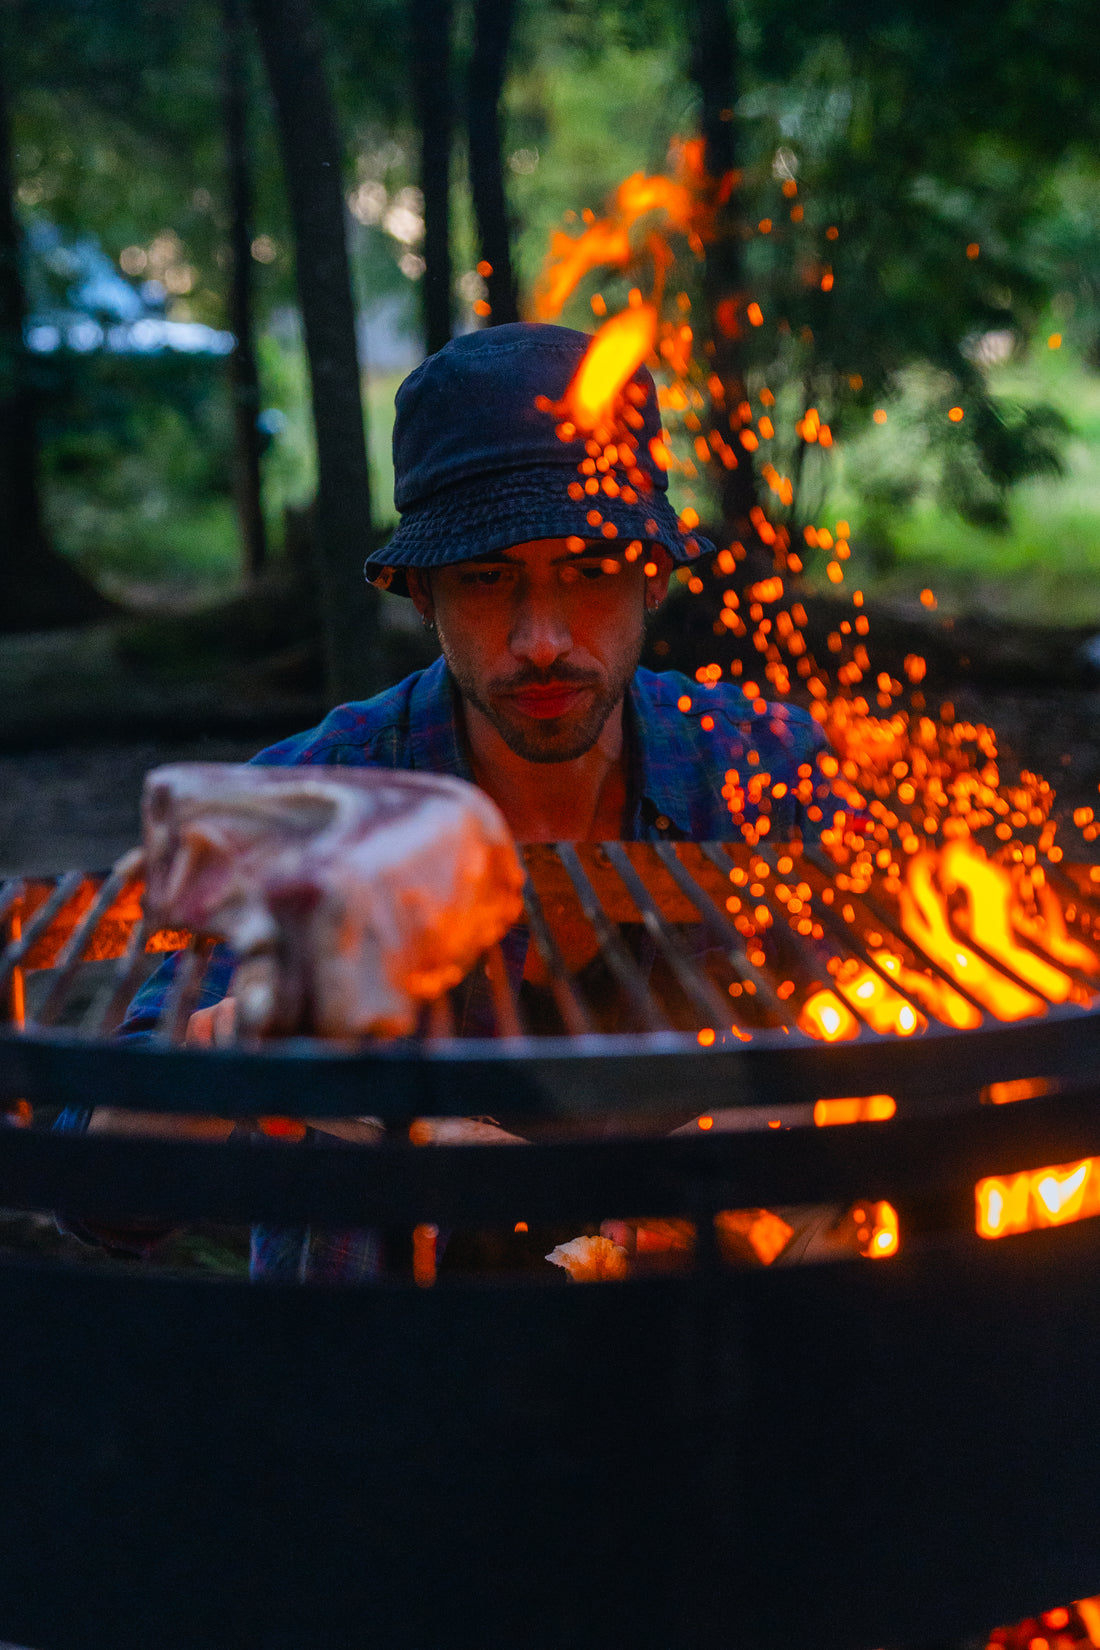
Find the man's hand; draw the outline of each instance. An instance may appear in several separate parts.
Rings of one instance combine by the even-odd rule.
[[[212,1006],[196,1011],[189,1019],[185,1039],[186,1045],[222,1047],[233,1043],[235,1035],[236,1005],[234,996],[228,996]]]
[[[113,1133],[148,1137],[205,1140],[225,1140],[235,1126],[231,1120],[212,1117],[132,1111],[121,1108],[97,1107],[89,1123],[89,1133]],[[228,996],[218,1003],[193,1014],[188,1023],[185,1041],[190,1046],[224,1046],[232,1042],[235,1022],[235,1000]]]

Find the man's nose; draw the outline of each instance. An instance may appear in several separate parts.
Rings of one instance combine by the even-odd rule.
[[[539,669],[545,670],[572,650],[572,635],[564,616],[552,598],[545,596],[525,600],[516,611],[509,639],[509,647],[514,656],[525,660]]]

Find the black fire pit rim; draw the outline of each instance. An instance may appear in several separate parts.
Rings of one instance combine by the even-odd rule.
[[[802,1035],[776,1033],[736,1048],[701,1047],[693,1034],[667,1033],[569,1038],[456,1039],[355,1049],[296,1038],[269,1049],[204,1049],[81,1038],[62,1031],[0,1032],[0,1096],[89,1108],[99,1105],[232,1116],[274,1113],[299,1117],[373,1114],[391,1122],[421,1115],[595,1116],[611,1113],[694,1116],[710,1110],[756,1104],[792,1104],[829,1096],[891,1093],[900,1101],[950,1091],[970,1095],[991,1082],[1019,1078],[1088,1080],[1100,1061],[1100,1010],[1061,1004],[1040,1018],[964,1031],[940,1026],[906,1039],[864,1033],[856,1040],[827,1045]]]

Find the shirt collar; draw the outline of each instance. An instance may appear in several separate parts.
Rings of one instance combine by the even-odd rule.
[[[445,659],[441,656],[423,671],[413,690],[410,702],[410,749],[412,768],[453,775],[473,783],[474,777],[460,734],[456,690]]]
[[[692,813],[689,783],[696,778],[697,761],[685,719],[678,714],[670,716],[659,704],[660,676],[640,668],[634,674],[627,692],[634,770],[633,793],[642,809],[649,805],[658,819],[663,817],[685,836],[692,835]]]

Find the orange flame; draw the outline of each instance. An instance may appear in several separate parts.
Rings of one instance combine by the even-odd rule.
[[[966,924],[972,937],[989,954],[1009,968],[1028,985],[1055,1002],[1067,1001],[1073,989],[1073,982],[1067,975],[1016,942],[1011,931],[1011,906],[1014,892],[1011,879],[1001,867],[989,861],[977,846],[964,840],[955,840],[946,846],[941,857],[940,881],[947,895],[964,888],[969,898],[969,919]]]
[[[576,239],[561,231],[554,231],[551,240],[550,255],[534,300],[535,318],[544,321],[554,320],[579,282],[591,269],[604,266],[616,269],[627,266],[632,255],[631,241],[626,227],[599,219]]]
[[[617,395],[653,349],[657,325],[657,312],[652,305],[642,304],[627,308],[607,321],[595,334],[564,397],[565,407],[578,429],[590,431],[607,419]]]
[[[852,1006],[858,1010],[876,1032],[907,1036],[927,1024],[911,1004],[869,967],[858,966],[836,974],[837,988]]]
[[[828,1099],[820,1099],[814,1104],[813,1117],[814,1124],[819,1127],[851,1124],[856,1122],[883,1121],[892,1118],[896,1112],[896,1102],[890,1094],[877,1094],[865,1096]]]
[[[859,1033],[859,1024],[850,1010],[832,990],[821,989],[809,997],[803,1006],[798,1021],[800,1028],[809,1035],[827,1042],[854,1039]]]
[[[905,966],[901,958],[885,949],[871,953],[879,967],[896,979],[902,990],[918,999],[922,1005],[943,1022],[959,1029],[974,1029],[981,1024],[981,1013],[977,1008],[945,982]]]
[[[1088,1158],[1078,1162],[1026,1171],[1010,1176],[984,1178],[975,1186],[976,1230],[981,1237],[992,1238],[1068,1223],[1100,1214],[1100,1159]]]
[[[887,1258],[897,1253],[900,1246],[900,1232],[897,1212],[889,1202],[879,1201],[870,1206],[870,1233],[866,1240],[861,1241],[861,1251],[867,1258],[878,1259]]]
[[[898,896],[903,930],[950,976],[1002,1020],[1013,1021],[1044,1013],[1047,1005],[1039,996],[1010,980],[956,938],[949,925],[946,908],[932,878],[936,862],[931,852],[916,855],[910,865],[907,885]],[[970,848],[965,858],[956,855],[953,861],[954,887],[969,887],[965,876],[979,858],[979,850]],[[978,879],[982,899],[989,899],[991,886],[985,879]],[[984,916],[980,919],[983,935],[990,927]]]
[[[732,185],[732,176],[710,191],[703,162],[703,140],[691,139],[675,145],[676,177],[634,173],[621,183],[612,198],[607,215],[592,222],[578,238],[559,230],[552,233],[549,253],[534,296],[534,317],[543,321],[554,321],[581,279],[592,269],[603,267],[617,271],[624,270],[636,256],[630,233],[640,220],[658,211],[664,215],[667,229],[686,234],[699,251],[708,232],[715,204]],[[656,264],[659,281],[673,254],[657,237],[648,246]]]

